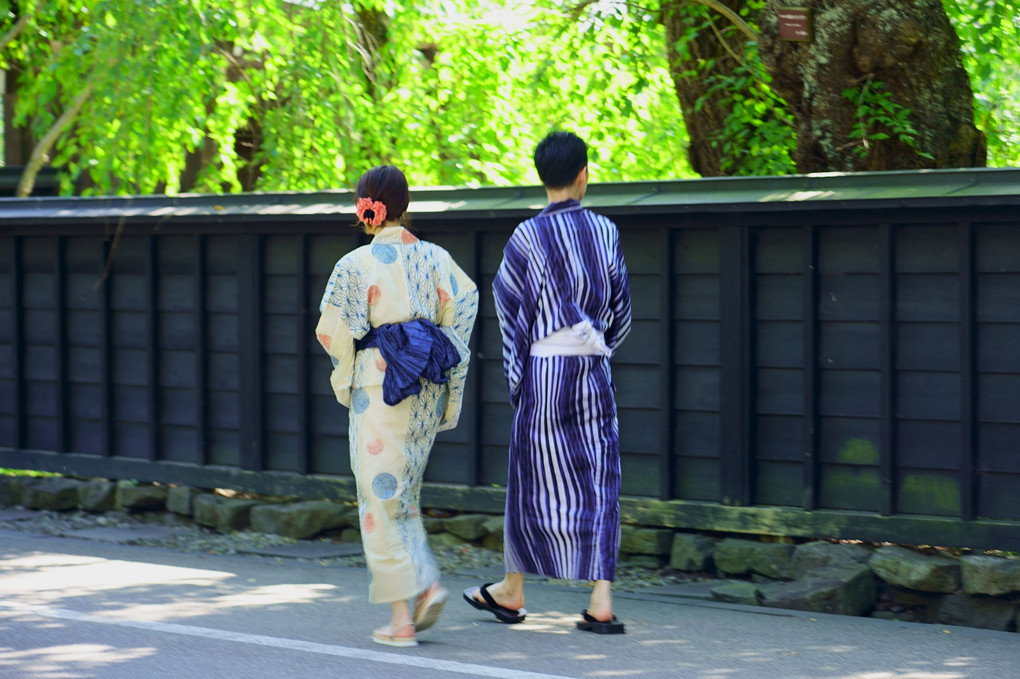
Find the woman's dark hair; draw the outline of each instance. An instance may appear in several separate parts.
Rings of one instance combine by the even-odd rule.
[[[551,189],[565,188],[572,184],[581,170],[588,164],[587,145],[576,134],[560,131],[550,133],[537,146],[534,155],[535,167],[544,186]]]
[[[360,199],[367,197],[375,201],[381,201],[386,207],[386,220],[400,220],[406,211],[410,200],[408,184],[404,175],[397,167],[390,165],[374,167],[363,174],[356,186],[356,197]]]

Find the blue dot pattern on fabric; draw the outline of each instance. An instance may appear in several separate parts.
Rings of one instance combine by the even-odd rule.
[[[393,263],[397,257],[397,249],[392,245],[381,243],[372,245],[371,252],[377,259],[385,264]]]
[[[450,282],[451,292],[453,296],[457,296],[459,288],[455,275],[451,273],[450,278]]]
[[[386,500],[392,498],[396,492],[397,486],[397,480],[392,474],[386,473],[380,473],[373,478],[372,485],[373,492],[381,499]]]
[[[353,391],[352,396],[352,410],[357,414],[361,414],[368,408],[370,401],[369,397],[366,391],[363,389],[358,388]]]

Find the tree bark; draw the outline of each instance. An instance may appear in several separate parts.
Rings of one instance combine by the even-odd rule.
[[[799,172],[853,171],[985,166],[986,158],[985,136],[974,126],[973,95],[962,60],[959,42],[940,0],[800,0],[796,3],[769,0],[760,21],[760,55],[774,80],[773,87],[790,105],[797,124],[796,164]],[[843,95],[844,90],[877,81],[883,83],[883,89],[896,105],[910,110],[909,119],[917,133],[912,146],[896,137],[869,142],[866,155],[852,151],[862,140],[851,138],[851,130],[859,115],[856,106]],[[811,10],[812,41],[796,42],[779,39],[778,7],[794,4]]]
[[[363,62],[363,70],[366,78],[369,93],[375,98],[379,90],[385,90],[389,84],[379,82],[378,66],[382,59],[381,50],[387,44],[389,37],[389,17],[383,9],[360,7],[356,11],[358,30],[357,39]]]
[[[670,70],[683,115],[690,143],[688,155],[692,169],[702,176],[720,176],[726,174],[721,168],[723,155],[720,149],[712,145],[712,137],[723,125],[732,108],[725,103],[726,93],[720,90],[708,95],[709,84],[705,79],[712,75],[731,75],[740,62],[737,56],[745,52],[742,42],[745,37],[742,33],[730,30],[731,22],[713,11],[712,21],[717,30],[701,30],[692,38],[684,39],[693,21],[703,22],[702,14],[692,11],[691,3],[684,0],[665,0],[662,5],[661,20],[666,30]],[[744,4],[744,0],[717,0],[719,4],[736,11]],[[678,50],[677,45],[683,39],[687,50]],[[705,100],[700,109],[696,104],[704,96]]]

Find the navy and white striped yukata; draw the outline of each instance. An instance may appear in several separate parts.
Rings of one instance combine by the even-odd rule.
[[[563,329],[586,327],[602,335],[598,342],[611,356],[630,330],[631,305],[627,273],[615,223],[585,209],[575,199],[551,204],[535,217],[520,224],[508,242],[493,287],[503,339],[504,368],[515,413],[511,431],[504,537],[505,570],[580,580],[613,580],[619,544],[619,508],[620,468],[617,413],[608,355],[532,355],[532,345]]]

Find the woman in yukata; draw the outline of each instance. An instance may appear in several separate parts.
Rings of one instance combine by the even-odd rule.
[[[380,166],[367,171],[357,183],[356,215],[373,240],[347,254],[336,264],[323,295],[316,332],[319,341],[333,361],[331,384],[338,402],[350,409],[349,443],[352,467],[356,482],[363,544],[370,576],[369,601],[392,604],[390,625],[374,630],[373,641],[392,646],[417,646],[416,633],[434,625],[449,594],[439,583],[439,570],[429,547],[419,507],[424,470],[437,433],[457,426],[469,360],[468,345],[477,311],[478,288],[442,247],[421,240],[400,224],[410,199],[406,178],[395,166]],[[413,617],[409,602],[414,599]]]
[[[504,534],[505,577],[502,582],[466,589],[463,598],[475,608],[493,613],[504,624],[524,621],[524,573],[594,582],[589,605],[577,623],[578,629],[603,634],[622,634],[625,626],[613,616],[611,590],[619,544],[619,513],[620,467],[617,414],[609,360],[631,329],[631,303],[627,273],[616,226],[611,221],[580,206],[588,183],[587,147],[579,137],[567,132],[553,132],[535,150],[535,165],[550,202],[540,214],[519,224],[506,246],[493,286],[503,342],[504,368],[515,413],[511,426]]]

